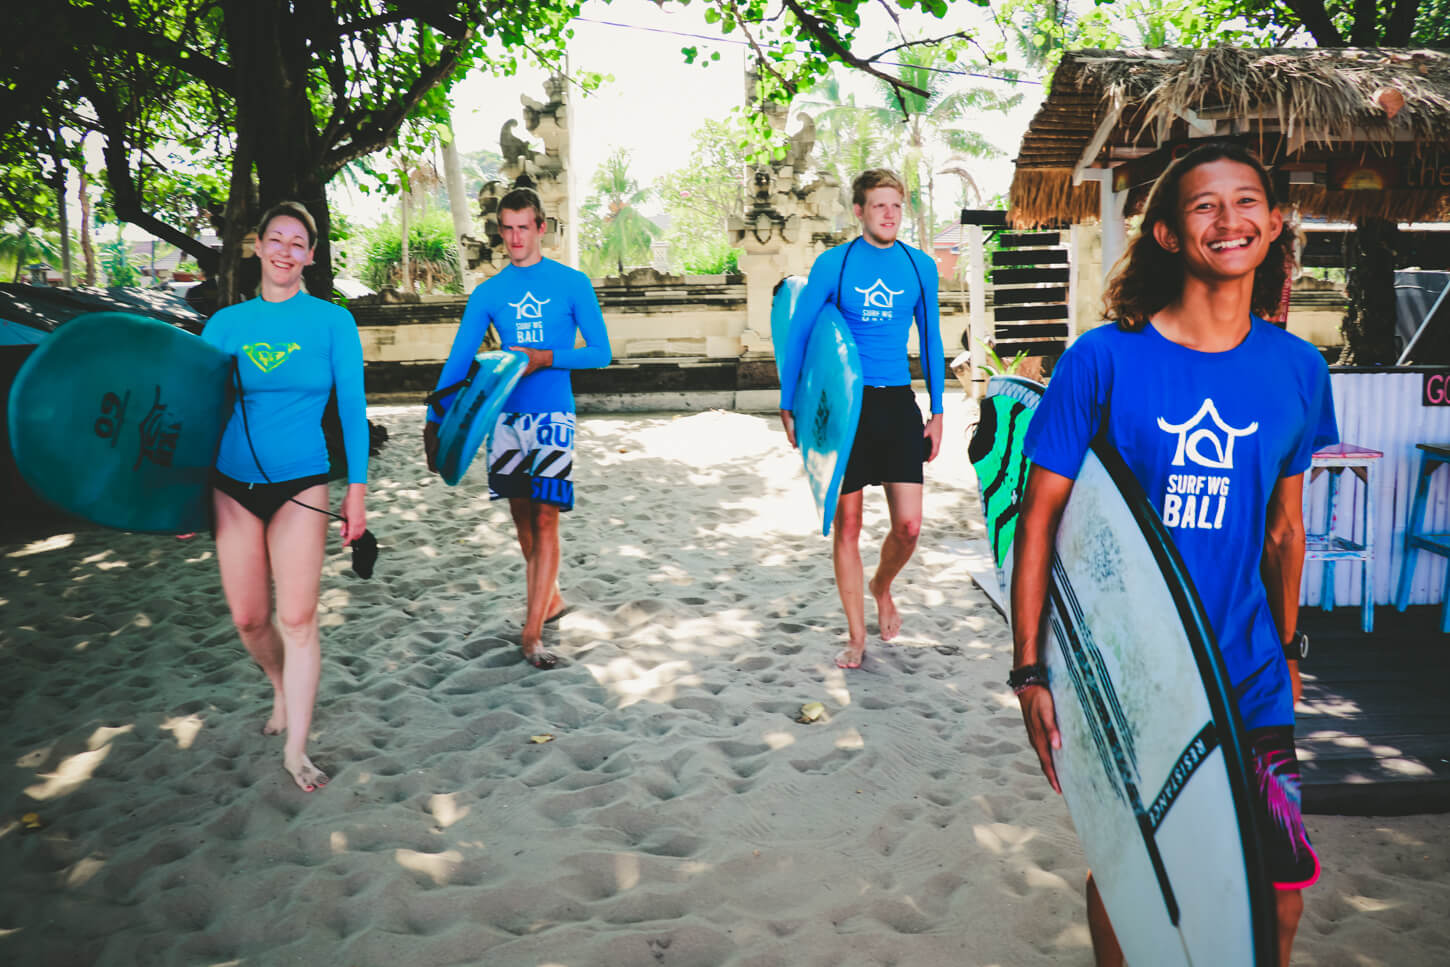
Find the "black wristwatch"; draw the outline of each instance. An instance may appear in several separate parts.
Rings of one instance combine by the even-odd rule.
[[[1282,644],[1286,660],[1299,661],[1307,658],[1309,651],[1309,640],[1307,635],[1301,630],[1296,629],[1291,637],[1290,641]]]
[[[1041,662],[1018,667],[1010,670],[1007,683],[1014,693],[1019,694],[1027,688],[1036,685],[1046,686],[1048,682],[1046,668]]]

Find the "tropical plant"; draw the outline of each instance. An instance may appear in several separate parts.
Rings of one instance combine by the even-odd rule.
[[[629,170],[630,152],[617,147],[600,165],[592,179],[593,192],[581,208],[581,243],[585,243],[582,260],[589,275],[613,267],[623,276],[627,262],[639,263],[647,260],[652,242],[661,230],[638,209],[654,195],[652,189],[640,187]]]
[[[982,368],[988,376],[1003,375],[1014,375],[1018,372],[1028,357],[1027,350],[1019,351],[1010,362],[1002,359],[992,344],[988,343],[983,347],[987,359]]]
[[[410,221],[407,237],[410,270],[419,288],[428,293],[439,291],[462,292],[462,284],[458,274],[456,247],[451,216],[447,210],[434,207],[427,209]],[[401,217],[387,219],[364,233],[366,246],[361,273],[362,280],[375,289],[404,287],[403,266],[403,239]]]
[[[957,83],[952,67],[960,55],[953,45],[909,45],[898,52],[895,73],[890,79],[877,78],[878,104],[858,105],[853,95],[842,95],[839,79],[832,76],[799,105],[814,118],[827,169],[841,183],[844,203],[851,203],[849,185],[857,172],[874,166],[894,168],[905,182],[907,207],[916,244],[929,248],[936,198],[935,175],[948,160],[965,172],[972,159],[1001,157],[1002,153],[967,120],[982,113],[1010,111],[1020,100],[1021,94],[1002,94],[987,87],[970,87]]]
[[[115,287],[130,287],[139,285],[142,277],[140,272],[130,261],[129,245],[119,233],[115,239],[102,245],[102,263],[108,286]]]
[[[951,75],[941,71],[955,61],[954,50],[944,46],[914,46],[900,51],[899,80],[915,90],[907,90],[878,79],[878,91],[884,100],[895,105],[888,115],[904,132],[900,173],[905,181],[916,230],[915,235],[918,246],[929,249],[931,241],[927,228],[935,220],[935,174],[940,165],[938,147],[943,145],[958,158],[995,158],[1004,154],[976,130],[963,123],[970,116],[984,112],[1006,112],[1020,102],[1022,95],[1018,93],[1004,95],[988,87],[968,87],[951,84]]]
[[[0,262],[14,265],[13,281],[19,282],[23,279],[29,265],[38,259],[45,260],[55,265],[60,258],[59,247],[38,227],[10,225],[0,236]]]

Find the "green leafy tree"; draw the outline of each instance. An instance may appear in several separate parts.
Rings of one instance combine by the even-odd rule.
[[[692,134],[692,152],[685,166],[662,177],[656,184],[656,194],[671,223],[663,239],[669,244],[672,267],[692,273],[709,274],[735,272],[738,267],[738,253],[728,243],[726,233],[730,217],[743,211],[743,184],[747,164],[744,133],[738,123],[709,119]]]
[[[188,253],[217,277],[223,303],[237,297],[242,239],[262,209],[283,198],[301,199],[316,217],[321,234],[317,262],[307,275],[312,291],[330,292],[330,215],[325,186],[346,165],[396,141],[406,119],[443,121],[449,85],[472,69],[511,74],[526,60],[556,69],[564,63],[572,20],[582,0],[104,0],[58,0],[58,5],[22,5],[7,12],[7,29],[0,41],[0,130],[16,131],[32,148],[0,159],[31,163],[43,135],[61,130],[102,134],[109,201],[117,215]],[[858,53],[861,0],[697,0],[724,34],[744,37],[764,64],[760,94],[783,103],[836,62],[880,75],[879,60],[891,52]],[[204,213],[222,225],[223,247],[219,259],[165,209],[164,176],[181,170],[211,178]],[[916,9],[940,19],[948,12],[947,0],[877,0],[893,11]],[[698,59],[697,48],[685,48],[686,60]],[[578,79],[589,87],[598,79],[586,74]]]

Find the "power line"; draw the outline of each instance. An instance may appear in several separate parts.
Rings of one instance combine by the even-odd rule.
[[[657,33],[714,43],[744,47],[750,46],[747,41],[657,27],[630,24],[584,17],[574,17],[574,21],[623,29]],[[983,73],[950,68],[919,65],[888,61],[880,61],[881,66],[906,67],[939,73],[997,81],[1008,83],[1041,86],[1041,81],[1009,76]],[[780,47],[776,44],[762,43],[763,46]]]

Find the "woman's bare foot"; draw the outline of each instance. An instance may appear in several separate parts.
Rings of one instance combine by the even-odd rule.
[[[263,735],[271,736],[283,734],[286,729],[286,718],[285,707],[282,695],[278,692],[274,697],[274,706],[270,716],[261,729]]]
[[[902,627],[902,619],[900,614],[897,610],[890,592],[889,582],[884,589],[878,591],[877,581],[874,577],[869,584],[869,588],[878,608],[878,620],[881,641],[889,641],[896,637]]]
[[[303,755],[299,761],[294,762],[288,761],[284,756],[284,767],[301,790],[309,793],[326,785],[330,778],[314,765],[307,756]]]
[[[865,646],[863,642],[860,646],[849,646],[838,654],[835,658],[835,664],[840,668],[849,670],[860,668],[864,660]]]

